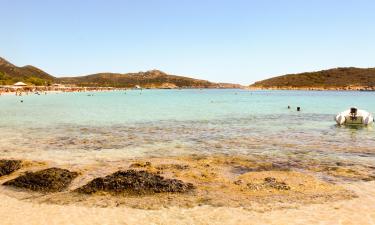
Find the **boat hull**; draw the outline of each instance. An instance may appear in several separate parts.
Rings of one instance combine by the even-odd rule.
[[[358,110],[356,115],[354,117],[350,114],[350,110],[346,110],[346,111],[340,113],[335,116],[335,120],[338,125],[366,125],[364,126],[370,125],[374,123],[374,119],[372,115],[368,112],[363,110]]]

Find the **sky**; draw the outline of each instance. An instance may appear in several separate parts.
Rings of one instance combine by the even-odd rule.
[[[55,76],[72,76],[85,75],[100,72],[134,72],[158,69],[170,74],[181,75],[218,82],[230,82],[248,85],[256,81],[279,75],[339,67],[375,67],[375,1],[371,0],[199,0],[6,0],[0,0],[0,56],[19,66],[31,64],[38,67]]]

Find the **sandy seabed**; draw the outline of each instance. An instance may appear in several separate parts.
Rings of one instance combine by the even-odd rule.
[[[182,208],[174,207],[166,209],[154,210],[147,210],[124,207],[105,208],[65,205],[41,204],[18,200],[0,193],[0,223],[5,225],[12,224],[19,225],[26,224],[30,225],[55,224],[98,224],[102,225],[107,224],[211,224],[364,224],[375,224],[375,181],[370,182],[360,182],[352,184],[348,184],[345,188],[354,191],[358,196],[358,198],[321,204],[312,204],[303,206],[293,209],[286,209],[274,210],[263,212],[257,212],[246,210],[239,208],[200,206],[192,208]]]

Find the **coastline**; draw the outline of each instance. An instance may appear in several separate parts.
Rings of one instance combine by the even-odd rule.
[[[375,87],[354,86],[342,87],[254,87],[250,86],[245,88],[247,90],[291,90],[310,91],[375,91]]]
[[[118,91],[141,90],[178,90],[201,89],[214,89],[212,90],[221,89],[246,89],[241,87],[162,87],[157,87],[135,88],[126,88],[104,87],[79,87],[71,86],[63,87],[41,86],[14,87],[0,87],[0,95],[15,95],[20,93],[23,94],[27,94],[40,93],[44,94],[49,93],[54,93],[77,92],[95,92]]]
[[[103,92],[120,91],[143,90],[183,90],[198,89],[205,90],[228,89],[235,89],[253,91],[279,91],[277,90],[284,91],[353,91],[370,92],[374,92],[375,88],[354,87],[338,88],[330,88],[308,87],[299,88],[293,87],[232,87],[225,88],[223,87],[185,87],[181,88],[173,87],[158,87],[136,88],[124,88],[102,87],[78,87],[56,88],[47,87],[47,86],[45,87],[35,87],[26,89],[2,90],[0,88],[0,96],[18,95],[41,94],[69,93],[90,92]]]

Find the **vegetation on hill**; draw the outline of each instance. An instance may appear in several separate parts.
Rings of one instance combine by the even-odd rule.
[[[143,87],[156,87],[161,86],[164,84],[172,84],[178,87],[197,87],[208,88],[217,86],[216,84],[208,81],[203,80],[199,80],[186,77],[177,76],[173,75],[169,75],[163,72],[156,70],[150,70],[152,71],[133,73],[120,74],[116,73],[102,73],[79,77],[59,78],[60,82],[69,84],[75,84],[79,86],[100,86],[123,87],[133,87],[136,85]]]
[[[122,74],[118,73],[100,73],[86,76],[57,78],[35,67],[31,66],[18,67],[10,63],[4,59],[0,58],[0,85],[8,85],[13,84],[19,81],[39,86],[42,85],[49,85],[55,82],[70,85],[74,85],[84,87],[107,87],[132,88],[138,85],[143,88],[179,88],[177,87],[186,88],[237,88],[241,87],[240,85],[230,84],[213,83],[208,81],[179,76],[170,75],[158,70],[153,70],[145,72],[131,73]]]
[[[37,85],[47,85],[52,83],[55,79],[54,77],[43,71],[35,67],[31,66],[18,67],[10,63],[4,59],[0,57],[0,85],[10,85],[20,81],[30,84]]]
[[[347,89],[351,87],[375,88],[375,68],[370,68],[366,69],[349,67],[347,68],[338,68],[326,70],[315,72],[309,72],[297,74],[292,74],[281,76],[276,77],[256,82],[249,87],[252,88],[261,88],[268,89],[266,88],[283,89],[296,88],[307,89],[311,88],[324,89]]]

